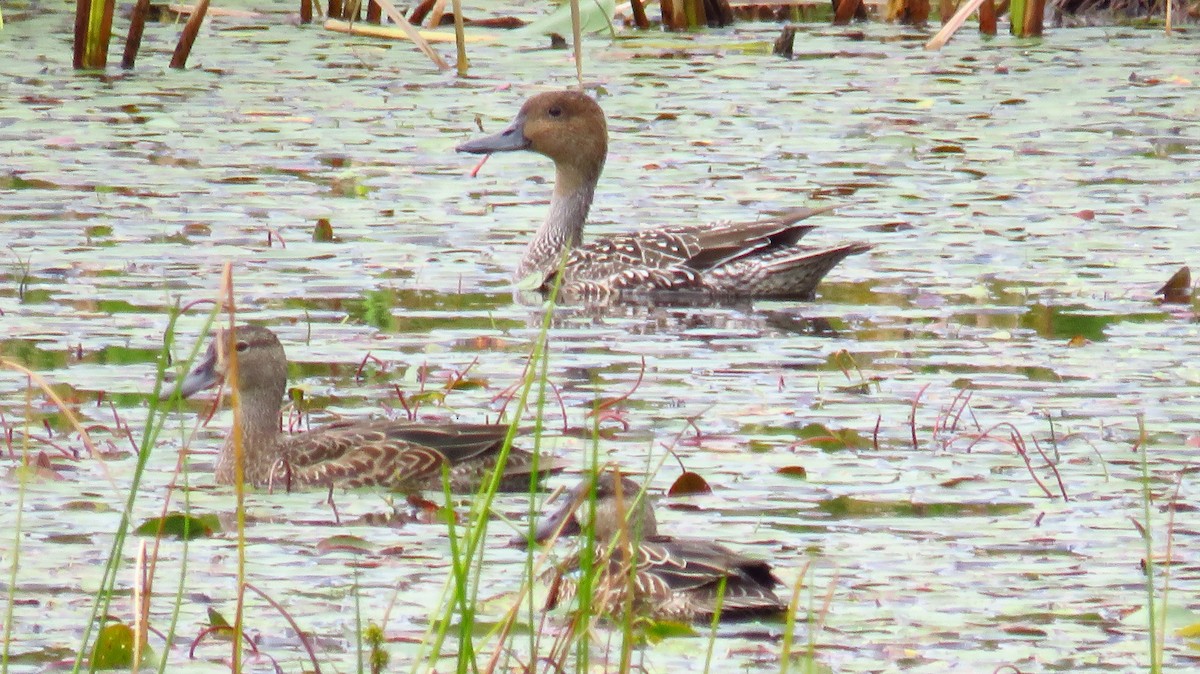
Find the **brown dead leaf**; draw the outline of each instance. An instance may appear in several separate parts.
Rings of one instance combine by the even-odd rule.
[[[704,494],[711,493],[712,489],[704,478],[697,473],[686,471],[679,476],[670,487],[667,493],[669,497],[699,494]]]
[[[312,238],[313,242],[332,242],[335,240],[330,220],[323,218],[317,220],[314,228]]]
[[[1176,272],[1169,279],[1161,288],[1156,291],[1154,295],[1161,295],[1163,303],[1187,304],[1191,302],[1191,285],[1190,270],[1189,266],[1183,266]]]

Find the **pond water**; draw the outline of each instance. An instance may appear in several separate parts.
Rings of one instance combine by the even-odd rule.
[[[587,236],[695,220],[744,219],[805,204],[844,203],[836,215],[818,216],[813,242],[869,241],[875,248],[836,267],[813,303],[757,302],[714,307],[559,309],[550,334],[549,378],[562,396],[547,407],[544,446],[582,466],[594,402],[636,389],[605,427],[599,455],[634,470],[657,464],[667,446],[714,487],[711,495],[659,500],[664,531],[703,532],[748,553],[770,558],[789,584],[808,568],[803,600],[823,624],[798,628],[797,645],[830,671],[1137,671],[1149,665],[1142,524],[1152,537],[1160,585],[1170,544],[1166,669],[1196,667],[1197,642],[1175,630],[1200,621],[1193,460],[1200,441],[1200,330],[1195,305],[1156,305],[1153,292],[1182,265],[1200,261],[1200,69],[1195,35],[1111,27],[1053,31],[1045,42],[961,35],[939,54],[922,51],[922,34],[893,25],[801,26],[794,61],[768,54],[779,25],[750,23],[694,35],[648,34],[586,40],[584,78],[609,115],[610,153]],[[139,438],[170,306],[216,297],[222,265],[232,262],[239,318],[271,325],[284,341],[314,422],[398,411],[397,387],[409,395],[467,370],[476,384],[420,408],[423,418],[496,419],[505,390],[519,380],[540,325],[540,309],[513,302],[508,277],[545,208],[552,171],[540,156],[495,156],[471,179],[473,160],[452,151],[464,138],[503,127],[530,93],[575,83],[572,57],[533,38],[470,47],[470,77],[438,72],[412,47],[290,25],[291,3],[255,3],[263,18],[212,18],[183,73],[165,69],[178,28],[150,25],[136,71],[78,75],[69,69],[71,13],[64,4],[8,8],[0,43],[0,232],[0,355],[40,372],[92,430],[105,458],[64,458],[83,447],[56,409],[17,372],[0,372],[6,466],[14,466],[27,428],[61,477],[0,488],[0,552],[10,568],[20,512],[20,568],[0,581],[12,609],[11,669],[32,672],[77,650],[137,460],[115,417]],[[379,521],[389,502],[372,491],[336,494],[337,516],[321,494],[250,494],[247,579],[284,606],[313,637],[322,665],[335,672],[354,668],[356,615],[385,625],[395,671],[410,667],[450,569],[445,526]],[[187,658],[209,608],[233,615],[237,536],[229,531],[188,544],[162,543],[151,621],[166,630],[184,558],[188,562],[170,671],[212,671],[229,646],[206,642]],[[722,628],[712,671],[777,671],[782,625]],[[230,416],[220,412],[192,444],[186,493],[191,509],[230,518],[231,490],[212,485],[211,466]],[[133,522],[159,514],[184,436],[206,407],[199,401],[180,414],[153,451]],[[491,526],[483,622],[498,621],[525,556],[502,545],[513,529],[498,521]],[[248,599],[247,627],[287,672],[308,662],[291,629],[265,602]],[[692,671],[703,665],[705,637],[670,638],[638,653],[649,671]],[[372,550],[357,557],[320,544],[337,533],[361,536]],[[182,317],[179,354],[199,334],[207,305]],[[496,511],[520,523],[527,501],[505,496]],[[129,620],[127,568],[110,614]],[[680,472],[671,458],[651,483],[661,493]],[[317,219],[328,218],[337,241],[312,242]],[[1149,477],[1139,463],[1139,417],[1144,425]],[[522,3],[511,12],[534,17],[542,3]],[[1144,523],[1144,483],[1153,499]]]

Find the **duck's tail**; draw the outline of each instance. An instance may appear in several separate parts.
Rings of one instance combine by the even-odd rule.
[[[865,252],[871,248],[870,244],[857,242],[826,249],[809,247],[791,246],[773,249],[762,255],[744,257],[710,270],[706,275],[709,284],[721,293],[767,299],[791,299],[812,300],[818,285],[827,273],[848,256]]]

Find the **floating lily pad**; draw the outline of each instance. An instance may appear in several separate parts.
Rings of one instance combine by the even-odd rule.
[[[186,540],[208,537],[221,530],[219,517],[215,514],[189,515],[182,513],[170,513],[164,517],[154,518],[145,521],[135,529],[135,534],[147,536],[156,536],[161,532],[163,536]]]

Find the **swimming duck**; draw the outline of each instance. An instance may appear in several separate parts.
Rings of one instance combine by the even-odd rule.
[[[644,294],[664,299],[694,297],[812,299],[819,282],[842,258],[869,250],[868,244],[851,243],[829,248],[805,247],[797,242],[815,227],[798,222],[831,208],[798,209],[776,217],[750,222],[676,225],[582,243],[582,232],[607,155],[607,128],[604,112],[594,99],[581,92],[568,90],[537,94],[526,101],[511,124],[500,133],[462,143],[456,151],[477,154],[525,150],[544,155],[555,162],[556,178],[548,215],[527,247],[514,276],[519,288],[549,292],[566,255],[560,294],[569,300],[603,301]]]
[[[566,493],[567,499],[557,511],[539,523],[533,538],[541,544],[556,535],[580,534],[591,524],[596,544],[596,560],[603,559],[613,541],[617,541],[605,566],[598,560],[599,572],[593,583],[593,603],[602,614],[621,614],[628,591],[632,588],[631,604],[635,612],[659,620],[685,621],[710,620],[719,605],[721,619],[733,620],[783,615],[788,605],[773,592],[779,583],[767,562],[749,558],[707,539],[678,538],[659,535],[652,506],[638,483],[611,470],[602,471],[594,480],[588,477]],[[547,609],[568,600],[576,594],[580,559],[578,553],[549,574],[552,588]],[[631,576],[629,559],[636,567]],[[594,488],[594,506],[589,503]]]
[[[230,372],[230,354],[237,352],[237,395],[233,401],[240,409],[244,482],[259,488],[351,487],[380,486],[399,491],[442,490],[442,465],[449,463],[451,488],[455,491],[473,491],[495,465],[508,430],[507,426],[488,424],[428,424],[387,419],[336,422],[305,433],[287,434],[280,431],[280,416],[287,377],[287,359],[282,345],[271,329],[242,324],[232,329],[218,329],[201,360],[180,384],[180,395],[185,398],[222,383]],[[516,448],[510,448],[500,489],[523,491],[529,488],[533,454]],[[215,473],[217,483],[232,484],[236,481],[236,453],[232,431],[219,452]],[[541,475],[561,469],[553,459],[544,459],[538,467]]]

